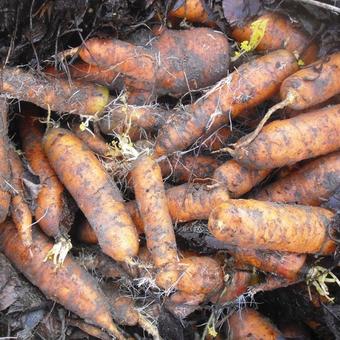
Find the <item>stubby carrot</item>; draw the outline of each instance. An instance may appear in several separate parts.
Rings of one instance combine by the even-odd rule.
[[[208,225],[209,229],[214,236],[218,239],[229,244],[243,248],[282,251],[300,253],[309,253],[332,254],[335,249],[335,242],[330,238],[328,228],[335,213],[323,208],[297,205],[282,204],[252,200],[240,200],[230,200],[217,206],[210,214]]]
[[[52,245],[52,243],[35,227],[33,231],[33,241],[31,247],[26,247],[20,239],[15,227],[11,221],[7,221],[0,226],[0,248],[9,259],[17,268],[20,271],[49,298],[59,303],[74,313],[96,325],[100,326],[119,339],[126,339],[113,322],[111,317],[110,310],[104,295],[93,279],[82,267],[78,265],[70,255],[67,256],[62,266],[57,269],[55,265],[49,261],[44,261]]]
[[[8,160],[8,149],[9,145],[7,133],[8,133],[8,124],[7,120],[8,106],[5,98],[0,98],[0,160],[1,158],[0,167],[0,224],[6,219],[9,209],[10,203],[10,198],[11,198],[8,185],[10,181],[10,168]]]
[[[147,242],[147,246],[151,253],[156,267],[162,267],[169,263],[174,263],[178,261],[177,246],[172,222],[167,203],[163,181],[160,168],[156,161],[147,155],[141,155],[134,163],[131,173],[136,200],[143,222]]]
[[[302,114],[289,119],[274,121],[266,125],[252,141],[248,143],[251,134],[241,138],[235,145],[235,149],[232,153],[235,160],[246,167],[258,169],[270,169],[286,165],[290,165],[302,160],[324,155],[339,149],[340,145],[340,140],[338,137],[340,133],[340,105],[337,105]]]
[[[300,204],[318,206],[325,202],[340,184],[340,152],[338,151],[312,160],[302,165],[298,170],[290,172],[287,175],[272,183],[267,185],[258,192],[251,197],[260,200],[287,203],[296,203]]]
[[[198,138],[204,133],[208,131],[212,132],[225,124],[229,124],[230,118],[235,118],[241,112],[245,110],[256,106],[273,96],[279,89],[282,81],[288,76],[297,71],[298,67],[296,60],[292,53],[285,50],[278,50],[256,59],[242,65],[227,77],[223,79],[213,88],[197,101],[193,104],[185,106],[182,114],[177,114],[160,129],[156,142],[155,149],[155,154],[159,156],[188,148]]]
[[[97,236],[103,252],[118,261],[124,261],[129,262],[133,256],[137,255],[139,244],[138,235],[134,225],[124,206],[122,196],[117,187],[106,172],[97,158],[86,146],[83,142],[76,137],[73,133],[67,130],[59,128],[53,128],[48,131],[43,140],[43,147],[50,163],[56,172],[61,181],[65,186],[73,197],[93,228]]]
[[[234,27],[231,32],[231,37],[240,43],[244,41],[249,41],[254,31],[254,23],[261,21],[264,25],[264,33],[255,49],[258,51],[262,51],[267,52],[279,49],[284,48],[293,53],[306,64],[308,64],[316,60],[318,51],[318,47],[317,46],[303,29],[299,27],[287,17],[277,13],[269,12],[265,12],[265,13],[251,20],[242,26]]]
[[[65,79],[61,79],[39,76],[30,71],[25,71],[19,68],[5,67],[2,71],[2,81],[0,85],[0,92],[4,93],[20,100],[31,102],[38,106],[48,110],[78,114],[91,116],[96,115],[100,115],[109,101],[109,90],[103,86],[75,81],[71,84]]]
[[[17,228],[21,240],[25,246],[30,246],[32,243],[32,215],[29,207],[26,201],[25,201],[23,184],[22,179],[23,181],[24,168],[20,158],[19,157],[12,145],[9,150],[8,154],[12,176],[11,184],[12,188],[12,197],[11,216],[14,223]]]
[[[229,160],[217,168],[216,168],[213,174],[213,182],[217,185],[224,186],[229,192],[231,197],[236,198],[241,196],[251,190],[255,186],[267,177],[271,170],[262,170],[250,169],[243,166],[234,160]]]
[[[234,340],[245,339],[247,338],[257,340],[263,339],[270,340],[279,340],[283,338],[279,331],[269,320],[253,309],[248,308],[239,312],[235,312],[230,316],[228,320],[229,332],[229,339]]]

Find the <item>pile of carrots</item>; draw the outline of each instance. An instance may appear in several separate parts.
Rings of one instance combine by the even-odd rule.
[[[153,27],[147,44],[93,37],[71,53],[79,58],[65,72],[49,66],[39,75],[21,68],[3,67],[0,89],[0,249],[23,275],[46,295],[91,324],[120,340],[130,337],[123,325],[138,325],[154,338],[162,338],[156,325],[142,313],[137,303],[120,293],[119,280],[126,276],[132,281],[146,279],[154,290],[161,291],[162,304],[176,317],[185,318],[200,307],[209,304],[225,309],[245,294],[280,288],[305,280],[312,287],[321,286],[315,265],[310,261],[316,257],[333,257],[338,244],[337,212],[325,204],[340,186],[340,51],[319,59],[317,43],[283,15],[267,11],[241,26],[233,26],[228,37],[219,30],[200,1],[185,1],[168,13],[173,28]],[[230,338],[278,339],[283,334],[255,310],[246,309],[229,317]],[[224,250],[208,256],[178,247],[175,234],[179,224],[202,220],[205,230]],[[72,254],[73,244],[98,244],[101,250],[100,259],[91,265],[108,278],[105,285],[100,285]],[[240,43],[251,38],[254,20],[265,22],[264,34],[251,57],[247,54],[230,67],[232,51],[228,38]],[[180,29],[175,25],[183,19],[206,27]],[[159,104],[170,96],[180,103],[176,107]],[[317,289],[326,301],[333,299],[325,289]],[[20,106],[9,106],[9,97],[21,100]],[[204,333],[214,334],[209,323]]]

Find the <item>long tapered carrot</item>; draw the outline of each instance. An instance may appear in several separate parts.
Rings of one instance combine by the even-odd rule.
[[[272,183],[267,185],[253,196],[254,199],[286,203],[294,203],[318,206],[325,202],[340,184],[340,152],[338,151],[312,160],[303,165],[297,170],[292,172],[280,179]]]
[[[1,77],[0,92],[4,93],[20,100],[31,102],[45,109],[55,111],[72,113],[91,116],[98,115],[102,112],[109,101],[109,94],[108,89],[102,86],[93,84],[79,82],[75,81],[71,84],[66,79],[58,79],[36,75],[32,72],[23,70],[19,68],[6,67],[1,70]]]
[[[11,216],[13,221],[17,228],[20,238],[24,245],[29,246],[32,244],[32,215],[29,207],[26,201],[25,201],[23,184],[22,179],[23,181],[24,168],[21,160],[15,150],[13,146],[11,146],[8,153],[10,165],[12,176],[11,184],[12,188],[12,197]]]
[[[124,206],[122,196],[116,185],[110,178],[95,155],[88,149],[84,143],[80,140],[71,132],[67,130],[59,128],[53,128],[48,131],[43,140],[43,147],[50,163],[56,172],[59,178],[68,190],[94,229],[103,252],[110,256],[118,261],[124,261],[129,262],[133,256],[137,255],[139,244],[138,235],[134,225]]]
[[[332,254],[335,249],[335,242],[330,238],[328,229],[335,213],[323,208],[297,205],[282,204],[252,200],[230,200],[219,205],[210,214],[208,226],[212,234],[218,239],[222,241],[236,246],[253,249],[262,249],[302,253],[309,253]]]
[[[0,225],[0,248],[13,264],[35,285],[48,297],[59,303],[81,317],[103,328],[119,339],[125,339],[117,327],[112,320],[108,304],[103,294],[91,276],[79,265],[74,260],[69,254],[66,258],[63,265],[57,269],[52,262],[44,260],[53,244],[36,228],[33,231],[33,241],[31,247],[27,247],[22,243],[13,223],[11,221],[7,221]]]
[[[168,209],[164,186],[160,168],[156,161],[149,156],[145,155],[141,155],[134,163],[131,173],[136,200],[143,222],[147,242],[147,246],[151,253],[156,267],[161,267],[169,263],[174,263],[178,261],[177,246],[174,231],[170,214]]]
[[[0,161],[1,159],[0,166],[0,224],[6,219],[9,209],[10,203],[10,196],[9,189],[8,185],[10,181],[10,168],[8,160],[8,148],[9,144],[8,139],[8,124],[7,120],[8,106],[5,98],[0,98]]]
[[[229,123],[229,117],[235,118],[242,111],[256,106],[272,96],[279,90],[281,82],[288,76],[296,71],[298,67],[295,57],[289,52],[285,50],[278,50],[244,64],[220,82],[200,99],[193,104],[186,106],[182,114],[178,114],[171,119],[160,130],[156,141],[155,150],[155,154],[159,156],[187,148],[198,138],[209,129],[212,132],[221,126]]]

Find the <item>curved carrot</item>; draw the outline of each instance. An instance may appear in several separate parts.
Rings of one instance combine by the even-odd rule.
[[[231,37],[238,41],[238,42],[249,41],[253,32],[252,25],[260,20],[265,23],[265,28],[263,36],[254,50],[267,52],[283,48],[295,54],[299,58],[303,60],[305,64],[308,64],[315,61],[318,53],[318,48],[316,44],[312,42],[312,40],[304,30],[298,27],[287,17],[277,13],[269,12],[265,12],[265,13],[254,19],[248,22],[243,26],[233,28],[231,32]]]
[[[68,190],[94,229],[103,252],[118,261],[124,261],[128,262],[138,253],[138,235],[134,225],[124,206],[122,197],[116,185],[110,178],[94,154],[72,133],[64,129],[54,128],[48,131],[43,140],[43,147],[51,165],[53,167],[61,181]]]
[[[247,109],[254,107],[273,96],[279,89],[281,82],[288,76],[296,71],[298,67],[295,57],[289,52],[285,50],[278,50],[242,65],[233,73],[219,82],[216,86],[207,93],[203,97],[193,104],[185,107],[185,111],[175,116],[164,125],[160,130],[156,141],[155,150],[155,154],[159,156],[187,148],[189,146],[207,130],[212,132],[221,126],[229,123],[229,116],[235,118],[241,112]]]
[[[214,170],[213,179],[217,184],[225,187],[230,193],[231,197],[236,198],[241,196],[251,190],[255,186],[267,177],[271,170],[257,170],[247,168],[241,165],[234,160],[229,160]]]
[[[52,244],[41,232],[34,228],[33,233],[33,241],[31,247],[27,247],[22,243],[12,221],[7,221],[0,226],[0,248],[13,264],[35,285],[48,297],[56,301],[71,311],[83,318],[103,328],[119,339],[125,339],[117,327],[113,322],[111,317],[110,310],[105,297],[91,276],[68,255],[65,259],[63,265],[56,270],[55,265],[49,261],[44,261]]]
[[[294,205],[282,204],[252,200],[230,200],[221,204],[214,209],[210,214],[208,226],[212,234],[218,239],[229,244],[243,248],[258,249],[293,252],[298,253],[309,253],[332,254],[335,249],[335,242],[329,238],[328,228],[334,215],[331,211],[322,208]]]
[[[67,80],[48,77],[40,77],[31,72],[16,68],[7,67],[2,70],[2,80],[0,86],[0,92],[4,93],[20,100],[31,102],[38,106],[48,110],[72,113],[91,116],[98,115],[102,112],[109,101],[109,90],[102,86],[74,81],[71,85]]]
[[[5,99],[0,98],[0,160],[1,158],[0,167],[0,224],[6,219],[9,209],[11,196],[10,195],[8,185],[11,176],[9,163],[8,160],[8,149],[9,145],[7,133],[8,131],[7,114],[8,110],[8,106]]]
[[[13,146],[11,146],[9,150],[8,154],[12,176],[11,184],[13,189],[12,198],[11,217],[18,231],[21,240],[25,246],[30,246],[32,243],[32,215],[29,207],[24,197],[24,192],[22,180],[23,179],[24,169],[22,163]]]
[[[315,157],[326,154],[339,149],[340,145],[340,140],[338,137],[340,133],[340,105],[336,105],[319,110],[299,115],[290,119],[274,121],[266,125],[251,143],[244,144],[248,139],[249,135],[242,138],[237,142],[233,154],[234,159],[244,166],[257,169],[269,169],[293,164],[301,160]]]
[[[151,253],[154,263],[156,267],[162,267],[169,263],[174,263],[178,261],[177,246],[173,227],[167,204],[161,170],[156,161],[149,156],[142,155],[134,162],[134,166],[131,173],[136,200],[143,222],[147,242],[147,246]]]
[[[294,203],[318,206],[327,200],[340,184],[340,153],[339,151],[318,158],[310,161],[300,167],[298,170],[291,172],[282,178],[266,186],[253,196],[254,199],[268,201],[287,203]]]

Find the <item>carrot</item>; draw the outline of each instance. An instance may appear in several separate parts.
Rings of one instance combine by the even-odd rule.
[[[211,233],[218,239],[229,244],[243,248],[282,251],[301,253],[309,253],[332,254],[335,249],[335,245],[328,233],[328,227],[334,215],[332,212],[323,208],[283,204],[250,200],[231,200],[221,204],[212,211],[209,218],[208,226]]]
[[[53,66],[47,67],[44,71],[45,74],[58,78],[65,78],[69,75],[72,80],[80,80],[86,82],[91,82],[112,88],[118,87],[120,90],[122,87],[121,80],[118,73],[110,69],[102,69],[97,66],[78,61],[77,63],[67,65],[67,72],[56,70]]]
[[[283,338],[279,331],[269,320],[253,309],[247,308],[239,312],[235,312],[229,317],[228,322],[230,336],[227,338],[231,340],[245,339],[247,338],[257,340],[263,339],[270,340],[279,340]]]
[[[55,172],[50,165],[42,147],[43,132],[42,134],[37,118],[27,115],[19,122],[19,131],[25,156],[33,173],[39,177],[40,185],[39,191],[36,199],[34,215],[44,233],[56,239],[57,243],[51,251],[51,256],[55,255],[54,261],[62,262],[64,254],[57,249],[61,246],[66,252],[70,249],[71,245],[69,240],[68,233],[74,220],[75,214],[67,193],[64,187],[59,180]]]
[[[177,97],[191,90],[202,88],[213,84],[226,75],[228,69],[229,47],[227,38],[222,34],[207,28],[195,28],[181,31],[164,29],[160,35],[150,41],[148,48],[135,45],[118,40],[93,38],[87,41],[84,47],[80,48],[80,56],[86,63],[95,64],[102,68],[109,68],[124,75],[131,81],[126,85],[135,89],[150,92],[151,96],[168,94]]]
[[[69,131],[59,128],[53,128],[48,131],[43,140],[43,147],[51,165],[53,167],[61,181],[68,190],[94,229],[103,252],[118,261],[124,261],[128,262],[138,253],[138,235],[131,219],[124,207],[123,199],[116,185],[109,177],[96,157],[86,146],[82,141]]]
[[[68,255],[65,259],[64,264],[56,270],[56,266],[53,263],[44,261],[52,244],[38,229],[34,228],[32,245],[29,249],[21,241],[15,227],[11,221],[7,221],[0,226],[0,248],[9,259],[24,275],[48,297],[59,303],[74,313],[96,325],[103,328],[119,339],[125,339],[114,323],[111,318],[109,307],[103,294],[91,276]]]
[[[231,151],[234,159],[244,166],[257,169],[269,169],[293,164],[301,160],[324,155],[337,150],[340,146],[340,140],[338,137],[340,133],[340,105],[333,106],[299,115],[290,119],[272,122],[266,125],[261,132],[260,131],[253,141],[252,134],[245,136],[238,141],[235,146],[235,150]]]
[[[19,235],[21,240],[25,246],[31,246],[32,242],[32,215],[29,207],[26,201],[25,201],[23,184],[22,181],[24,172],[24,168],[22,164],[21,160],[17,154],[13,146],[11,146],[8,153],[9,161],[12,175],[12,179],[11,184],[13,190],[12,197],[11,215],[14,223],[17,228]]]
[[[298,68],[295,57],[289,52],[285,50],[278,50],[242,65],[234,72],[222,80],[199,100],[193,104],[186,106],[183,113],[175,116],[170,120],[160,130],[156,141],[155,150],[155,154],[159,156],[187,148],[198,138],[208,130],[212,132],[222,126],[229,123],[229,117],[234,118],[244,110],[254,107],[273,96],[279,89],[281,83],[286,77],[295,72]]]
[[[156,161],[149,156],[145,155],[141,155],[135,162],[131,174],[136,200],[143,222],[147,242],[147,246],[151,253],[155,266],[160,268],[169,263],[174,263],[178,261],[177,246],[173,227],[171,217],[169,213],[165,191],[160,168]]]
[[[266,186],[252,197],[256,199],[268,201],[287,203],[294,203],[318,206],[327,200],[340,184],[340,153],[339,151],[315,159],[308,162],[301,166],[299,169],[288,174],[284,177]]]
[[[161,169],[163,177],[171,177],[172,180],[177,183],[190,182],[194,181],[196,183],[207,183],[211,181],[211,177],[215,169],[218,167],[219,163],[217,159],[209,155],[199,155],[187,154],[180,157],[176,156],[165,159],[159,162]]]
[[[225,187],[229,192],[231,197],[235,198],[239,197],[243,195],[249,191],[260,182],[265,179],[270,172],[270,170],[259,170],[249,169],[241,165],[234,160],[229,160],[217,168],[216,168],[213,174],[213,180],[218,185]]]
[[[98,123],[101,131],[104,134],[121,134],[125,133],[129,135],[132,140],[140,139],[141,134],[143,131],[150,132],[156,131],[171,117],[171,111],[164,110],[157,106],[148,106],[120,105],[111,105],[109,113],[101,118]]]
[[[75,81],[71,85],[67,80],[48,77],[40,77],[29,71],[25,71],[19,68],[6,67],[1,71],[2,81],[0,87],[0,92],[4,93],[20,100],[31,102],[38,106],[48,110],[93,116],[98,115],[103,111],[109,100],[109,93],[107,88],[97,85]]]
[[[113,149],[100,135],[96,134],[89,129],[85,127],[83,128],[80,123],[73,122],[71,125],[72,130],[78,138],[82,140],[89,148],[90,150],[99,155],[105,157],[115,155],[115,151]]]
[[[340,51],[317,61],[303,69],[293,74],[285,79],[280,88],[281,101],[270,108],[254,131],[241,142],[236,144],[236,148],[240,148],[246,146],[255,139],[265,124],[274,112],[285,107],[296,110],[303,110],[324,102],[340,92],[340,85],[337,80],[340,78]]]
[[[237,268],[245,264],[253,266],[262,271],[275,274],[290,280],[295,280],[301,275],[305,274],[305,270],[306,254],[299,254],[271,252],[254,249],[247,249],[235,247],[227,251],[232,255],[234,262],[234,266]]]
[[[298,27],[287,17],[277,13],[270,12],[266,12],[258,17],[247,22],[244,26],[238,27],[234,27],[231,32],[231,37],[239,42],[250,41],[254,28],[253,30],[254,23],[261,22],[265,23],[265,29],[263,35],[255,49],[259,51],[267,52],[283,48],[293,53],[306,64],[308,64],[315,61],[318,53],[318,48],[316,44],[312,42],[312,40],[304,30]]]
[[[4,222],[7,216],[9,210],[10,202],[11,197],[8,189],[8,185],[10,181],[11,174],[8,159],[8,137],[7,135],[8,131],[7,114],[8,110],[8,106],[6,102],[6,99],[0,98],[0,161],[1,159],[0,166],[0,223]]]

